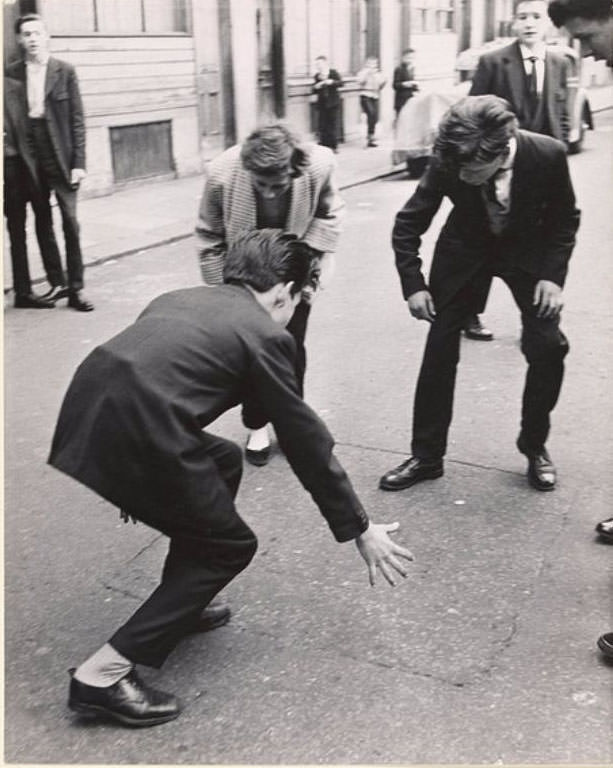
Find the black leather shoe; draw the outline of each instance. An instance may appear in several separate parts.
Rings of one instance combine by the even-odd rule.
[[[231,610],[227,605],[221,604],[211,604],[204,608],[198,620],[194,629],[195,632],[207,632],[218,628],[225,625],[229,622],[231,615]]]
[[[595,529],[601,539],[606,542],[613,544],[613,517],[598,523]]]
[[[247,462],[255,466],[265,466],[269,461],[271,453],[271,447],[269,446],[260,450],[253,450],[246,447],[245,450],[245,458]]]
[[[15,295],[14,308],[48,309],[55,308],[55,303],[44,298],[32,293],[27,295]]]
[[[180,714],[181,708],[175,696],[146,686],[133,670],[112,686],[100,688],[84,684],[72,677],[70,684],[68,707],[83,716],[94,717],[101,716],[117,720],[124,725],[134,727],[144,727],[158,725],[176,718]],[[71,669],[69,674],[73,675],[75,669]]]
[[[428,479],[434,479],[442,476],[444,473],[442,460],[432,461],[425,461],[416,457],[411,457],[398,466],[384,474],[381,478],[379,484],[379,489],[390,491],[402,490],[410,487],[416,483]]]
[[[517,446],[520,452],[528,458],[528,470],[527,474],[530,484],[539,491],[549,491],[554,490],[556,482],[556,469],[547,451],[544,447],[538,451],[532,451],[527,447],[525,442],[521,436],[517,439]]]
[[[613,659],[613,632],[609,632],[600,636],[597,641],[597,644],[601,652],[609,659]]]
[[[465,336],[470,339],[480,341],[491,341],[493,338],[493,333],[482,324],[479,315],[472,315],[464,327]]]
[[[48,292],[43,295],[44,299],[51,302],[55,302],[61,299],[68,297],[69,291],[67,287],[63,286],[53,286]]]
[[[68,298],[68,307],[76,310],[82,312],[89,312],[94,310],[94,305],[82,296],[79,291],[74,291],[69,293]]]

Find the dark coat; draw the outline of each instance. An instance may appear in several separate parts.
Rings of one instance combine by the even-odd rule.
[[[399,112],[407,101],[412,97],[418,88],[416,85],[409,88],[402,85],[405,81],[415,80],[414,68],[402,62],[399,66],[395,68],[393,75],[393,81],[392,85],[395,92],[394,101],[394,111]]]
[[[481,55],[471,86],[470,95],[481,95],[490,94],[506,99],[517,116],[520,128],[530,129],[531,120],[526,83],[526,74],[519,44],[516,40],[509,46]],[[569,62],[565,54],[547,49],[545,59],[545,77],[544,81],[545,107],[551,134],[555,138],[563,141],[567,139],[569,128],[567,83]]]
[[[331,85],[325,85],[320,88],[312,88],[312,92],[317,95],[317,106],[323,109],[331,109],[340,106],[340,97],[338,90],[343,84],[342,78],[335,69],[330,69],[326,79],[330,79],[334,81]],[[315,85],[324,77],[317,72],[314,78]]]
[[[147,307],[134,324],[92,352],[79,367],[65,396],[53,439],[49,463],[89,487],[120,508],[136,512],[144,509],[168,515],[181,515],[196,509],[211,517],[217,510],[204,508],[202,487],[221,482],[215,466],[204,450],[201,429],[241,402],[248,390],[256,395],[273,425],[281,448],[299,479],[312,496],[339,542],[357,537],[368,525],[366,516],[343,469],[333,455],[333,439],[321,421],[300,397],[294,371],[295,342],[290,335],[274,322],[245,287],[226,285],[180,290],[160,296]]]
[[[430,272],[430,289],[436,305],[442,306],[470,281],[490,257],[500,258],[535,277],[552,281],[562,287],[565,281],[568,262],[573,249],[580,216],[569,174],[565,148],[562,143],[549,137],[519,130],[513,170],[508,227],[502,236],[494,236],[491,232],[480,188],[460,181],[456,173],[443,170],[435,159],[431,161],[414,194],[396,216],[392,239],[404,297],[428,288],[420,268],[422,263],[418,255],[422,234],[426,232],[444,197],[448,197],[454,206],[437,240]]]
[[[85,128],[83,108],[77,76],[74,67],[68,63],[49,56],[45,84],[45,113],[51,142],[58,162],[67,183],[70,184],[71,170],[75,168],[85,169]],[[24,61],[17,61],[7,67],[6,73],[7,77],[21,82],[23,86],[22,98],[26,116],[28,112],[26,89],[26,67]]]
[[[9,146],[18,153],[24,163],[33,182],[37,183],[38,178],[36,162],[27,138],[28,129],[27,124],[27,113],[24,109],[24,88],[23,83],[4,76],[4,141],[5,147]]]

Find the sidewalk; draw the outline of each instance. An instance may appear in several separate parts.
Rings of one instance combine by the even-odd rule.
[[[81,240],[85,265],[90,266],[151,248],[155,246],[191,236],[194,231],[198,207],[204,184],[204,175],[197,175],[178,179],[144,182],[102,197],[79,199],[78,211],[81,228]],[[340,145],[338,156],[338,183],[344,189],[402,169],[391,164],[392,138],[386,138],[375,148],[365,149],[362,141]],[[28,245],[32,278],[35,283],[45,280],[31,221],[33,217],[29,214]],[[10,288],[12,281],[7,239],[5,233],[4,284],[5,291]],[[62,252],[62,230],[58,211],[54,208],[54,218],[58,240]]]
[[[178,179],[144,182],[103,197],[86,198],[79,201],[79,219],[81,226],[81,239],[85,266],[91,266],[113,258],[117,258],[190,236],[193,232],[204,181],[203,174]],[[381,140],[377,148],[365,149],[363,139],[340,145],[338,156],[338,180],[342,190],[403,169],[402,165],[392,166],[393,137],[388,136]],[[32,279],[35,283],[45,281],[30,214],[28,232],[28,246]],[[593,112],[613,108],[613,85],[589,88],[589,98]],[[5,292],[10,288],[12,281],[7,238],[5,233],[3,276]],[[58,242],[63,253],[61,224],[58,211],[54,210]]]

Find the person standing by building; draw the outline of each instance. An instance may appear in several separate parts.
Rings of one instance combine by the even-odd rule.
[[[411,98],[418,89],[418,85],[415,79],[415,74],[413,61],[414,49],[408,48],[402,52],[402,59],[400,65],[395,68],[393,75],[393,87],[395,92],[394,103],[394,110],[397,117],[404,104]]]
[[[367,122],[367,147],[376,147],[375,134],[376,126],[379,120],[380,100],[380,93],[387,81],[383,74],[380,70],[377,57],[373,56],[369,56],[366,60],[365,65],[357,74],[357,83],[360,89],[360,103],[362,111],[366,116]]]
[[[39,190],[35,163],[28,143],[23,88],[21,82],[4,77],[4,140],[3,144],[4,164],[4,212],[9,236],[15,308],[49,309],[55,306],[53,302],[33,293],[28,260],[26,229],[27,206],[29,202],[35,215],[35,228],[40,251],[47,278],[51,287],[63,284],[63,275],[60,257],[53,229],[51,209],[48,200],[44,200]]]
[[[520,128],[550,136],[566,142],[569,128],[569,118],[567,110],[567,79],[569,75],[569,61],[565,54],[546,48],[546,34],[550,25],[546,0],[515,0],[513,26],[517,39],[511,44],[481,56],[471,86],[470,95],[492,94],[507,100],[518,119]],[[477,313],[471,316],[465,330],[466,337],[477,340],[492,340],[493,334],[483,326],[479,314],[484,311],[490,289],[487,285]]]
[[[496,274],[506,282],[521,313],[522,327],[521,348],[528,364],[523,395],[517,449],[528,458],[528,482],[539,491],[552,491],[556,484],[556,470],[545,446],[550,430],[550,415],[559,397],[569,345],[560,328],[562,292],[580,220],[564,147],[557,139],[517,129],[517,119],[505,100],[490,95],[466,97],[449,110],[440,124],[433,157],[416,191],[396,216],[392,239],[401,286],[411,315],[431,323],[414,399],[413,417],[412,456],[380,478],[380,488],[389,492],[408,488],[420,481],[441,477],[452,415],[461,328],[484,284]],[[419,252],[422,235],[427,231],[445,196],[454,204],[436,242],[428,286],[422,273]]]
[[[54,191],[61,215],[65,241],[67,284],[55,284],[43,298],[53,302],[67,297],[69,307],[82,312],[92,311],[94,307],[81,293],[83,286],[83,266],[77,215],[77,193],[80,183],[85,176],[85,129],[82,104],[77,77],[72,65],[48,55],[48,34],[41,17],[36,14],[27,14],[17,19],[14,30],[25,58],[8,66],[6,76],[22,84],[27,118],[28,137],[36,164],[38,187],[44,200],[49,200],[50,190]]]
[[[329,265],[340,235],[345,205],[339,193],[335,175],[336,159],[330,148],[314,145],[305,145],[289,127],[280,122],[259,128],[252,132],[241,145],[231,147],[210,163],[200,206],[196,231],[200,264],[204,282],[210,285],[221,284],[224,261],[228,247],[241,232],[252,229],[279,228],[298,237],[311,248],[312,257],[324,270]],[[250,431],[245,452],[248,462],[258,466],[266,465],[270,457],[270,438],[267,426],[267,417],[255,399],[248,394],[243,404],[243,422]],[[305,292],[287,328],[297,342],[296,375],[302,391],[306,366],[305,338],[312,294]]]
[[[377,524],[368,517],[347,476],[333,452],[334,441],[323,423],[301,398],[293,364],[295,345],[284,329],[308,281],[311,267],[309,247],[277,229],[243,232],[229,248],[223,270],[225,285],[178,290],[156,298],[132,325],[95,350],[80,364],[65,396],[58,419],[49,459],[51,465],[82,483],[121,509],[125,519],[139,520],[170,538],[169,547],[159,586],[103,646],[74,670],[69,688],[69,707],[81,715],[112,718],[127,726],[153,726],[176,718],[182,709],[175,696],[152,688],[141,681],[133,667],[138,664],[159,668],[181,639],[197,629],[202,612],[215,595],[248,565],[258,548],[255,534],[237,513],[235,502],[242,474],[241,451],[233,442],[202,430],[221,414],[237,404],[246,388],[256,391],[293,470],[320,510],[338,543],[353,540],[368,569],[370,583],[374,585],[377,571],[394,587],[398,575],[405,577],[412,554],[389,537],[399,524]]]
[[[317,71],[314,77],[314,83],[312,89],[317,98],[318,132],[319,144],[336,151],[338,142],[340,106],[341,102],[339,91],[343,84],[342,78],[336,70],[330,67],[327,58],[322,55],[317,57],[316,62]]]

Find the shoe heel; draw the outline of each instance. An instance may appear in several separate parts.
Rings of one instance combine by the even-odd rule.
[[[93,720],[99,717],[99,713],[96,707],[92,707],[89,705],[73,701],[69,701],[68,704],[69,709],[76,713],[81,717],[85,719]]]

